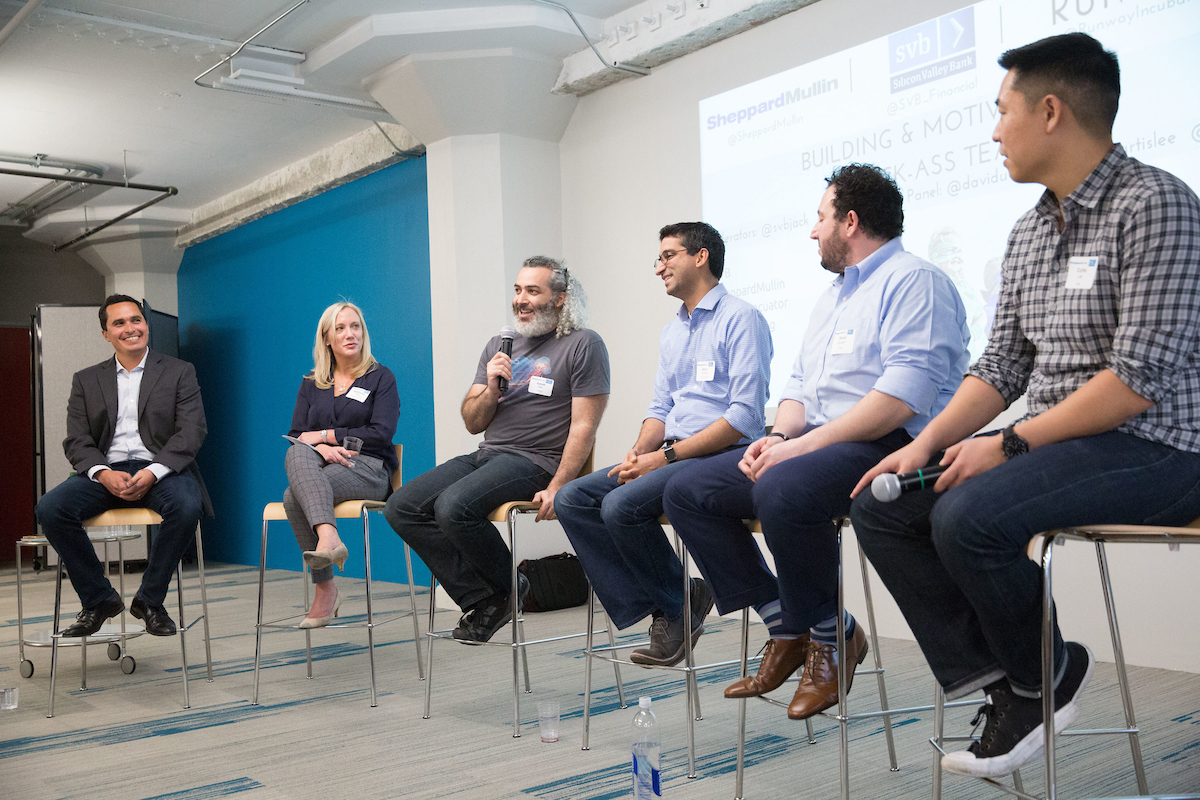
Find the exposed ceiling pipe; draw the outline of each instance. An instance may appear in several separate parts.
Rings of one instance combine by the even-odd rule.
[[[554,7],[566,12],[579,31],[580,34],[596,56],[607,69],[625,72],[641,76],[647,76],[651,74],[649,69],[635,66],[624,62],[614,62],[610,63],[602,56],[573,13],[567,6],[553,0],[530,0],[533,2]]]
[[[247,39],[232,53],[196,77],[193,83],[203,88],[231,91],[277,99],[291,99],[344,110],[362,112],[372,112],[388,115],[387,111],[378,103],[351,98],[329,95],[296,88],[278,89],[267,86],[260,82],[243,85],[223,78],[219,83],[201,83],[202,79],[223,65],[230,62],[258,37],[309,0],[300,0]]]
[[[0,32],[0,45],[23,23],[28,16],[42,4],[43,0],[29,0],[16,14],[13,18]]]
[[[43,153],[31,157],[0,154],[0,162],[23,164],[37,168],[43,168],[61,169],[84,172],[99,177],[103,174],[103,168],[79,162],[71,162],[48,158]]]
[[[84,233],[69,241],[54,247],[54,252],[58,252],[90,237],[114,224],[127,218],[171,196],[178,194],[178,188],[171,186],[162,186],[143,184],[126,181],[117,181],[65,175],[54,178],[57,180],[77,183],[160,192],[161,194],[138,206],[94,228],[86,230]],[[0,168],[0,174],[46,179],[45,175],[29,171]]]
[[[83,185],[61,182],[58,175],[42,175],[50,182],[17,201],[8,205],[0,214],[0,224],[7,224],[6,219],[15,224],[22,225],[32,221],[40,214],[62,201],[72,194],[83,189]],[[42,154],[29,157],[0,154],[0,162],[22,164],[35,167],[66,170],[68,175],[91,175],[97,178],[103,176],[103,168],[92,165],[51,159]]]

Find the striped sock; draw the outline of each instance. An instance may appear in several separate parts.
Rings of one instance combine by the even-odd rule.
[[[767,627],[769,632],[773,636],[780,632],[782,625],[782,614],[780,601],[777,599],[754,607],[755,609]]]
[[[836,615],[831,617],[812,627],[810,631],[810,637],[813,642],[836,645],[837,640],[836,627]],[[846,610],[844,616],[845,635],[848,640],[854,634],[856,623],[854,617]]]

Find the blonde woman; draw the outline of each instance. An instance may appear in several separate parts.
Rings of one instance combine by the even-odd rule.
[[[334,515],[334,504],[351,499],[385,500],[390,490],[390,475],[398,465],[392,443],[398,422],[399,400],[395,376],[372,357],[369,337],[361,310],[352,303],[340,302],[329,306],[320,317],[314,344],[314,368],[301,382],[289,435],[304,443],[291,446],[284,461],[290,487],[284,492],[284,506],[315,587],[314,601],[300,628],[325,627],[337,613],[340,598],[333,582],[333,564],[342,569],[349,552],[338,536]],[[344,446],[348,437],[361,440],[360,449],[352,450]]]

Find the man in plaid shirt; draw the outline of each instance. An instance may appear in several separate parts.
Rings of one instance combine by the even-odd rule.
[[[994,135],[1013,181],[1041,183],[1047,191],[1010,233],[994,327],[986,349],[948,405],[911,444],[881,461],[856,486],[852,519],[861,544],[901,608],[948,700],[986,690],[982,737],[967,749],[944,756],[944,769],[977,776],[1001,776],[1042,755],[1041,657],[1041,570],[1024,554],[1029,540],[1039,532],[1074,525],[1110,523],[1184,525],[1200,516],[1200,203],[1180,179],[1129,157],[1110,137],[1120,91],[1117,57],[1082,32],[1048,38],[1005,53],[998,62],[1008,71],[998,95],[999,120]],[[1085,645],[1064,641],[1055,627],[1055,730],[1065,728],[1077,715],[1076,701],[1089,678],[1095,660]],[[949,466],[933,488],[884,504],[862,490],[880,473],[904,473],[936,463]],[[1029,412],[998,435],[972,436],[1024,393]]]

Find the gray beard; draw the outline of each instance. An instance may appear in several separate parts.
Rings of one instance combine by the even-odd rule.
[[[527,338],[536,338],[547,334],[556,329],[558,324],[558,309],[551,304],[535,311],[529,322],[522,322],[518,319],[514,319],[513,326],[517,333]]]

